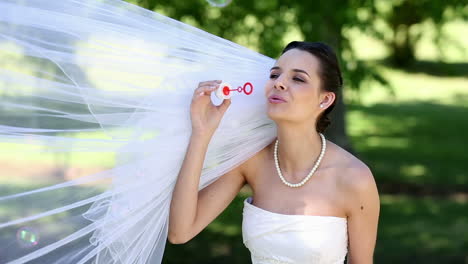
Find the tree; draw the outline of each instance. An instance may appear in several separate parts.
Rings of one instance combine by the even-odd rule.
[[[284,1],[274,0],[264,1],[236,0],[230,5],[222,9],[211,7],[204,1],[198,0],[177,1],[161,0],[138,0],[139,4],[148,9],[158,11],[175,19],[192,24],[220,37],[245,45],[273,58],[277,57],[286,43],[285,36],[296,28],[299,36],[308,41],[323,41],[332,46],[336,50],[342,65],[346,89],[358,89],[365,80],[371,79],[383,82],[384,81],[374,68],[359,60],[355,56],[348,37],[342,33],[346,28],[367,26],[370,18],[360,20],[355,9],[373,9],[373,0],[331,0],[326,2],[320,1]],[[352,150],[345,128],[345,107],[342,93],[332,114],[333,124],[327,132],[328,137],[339,145],[349,150]]]
[[[416,46],[421,37],[424,33],[421,26],[424,23],[428,22],[433,24],[436,31],[435,42],[440,48],[443,36],[442,31],[442,26],[446,23],[458,18],[468,19],[468,5],[466,1],[456,0],[402,0],[398,1],[381,1],[373,11],[373,20],[381,20],[387,27],[369,27],[368,30],[388,47],[390,51],[389,60],[396,66],[402,67],[408,66],[416,60],[415,51]],[[385,34],[389,31],[392,34]]]

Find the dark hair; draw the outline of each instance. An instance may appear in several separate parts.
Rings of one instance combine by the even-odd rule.
[[[336,97],[334,102],[317,118],[316,128],[317,132],[324,132],[331,123],[331,121],[328,115],[333,109],[336,103],[342,87],[343,85],[343,80],[337,57],[332,48],[326,44],[321,42],[292,41],[284,48],[281,54],[283,54],[289,50],[296,49],[306,51],[317,57],[320,63],[320,68],[318,73],[321,79],[321,88],[325,90],[325,91],[334,92]]]

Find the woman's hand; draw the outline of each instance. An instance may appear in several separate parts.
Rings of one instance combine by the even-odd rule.
[[[210,81],[200,82],[198,88],[194,92],[191,104],[191,114],[192,130],[192,134],[197,134],[211,137],[214,133],[218,126],[224,114],[228,108],[231,103],[231,99],[225,99],[221,105],[217,106],[213,104],[210,97],[212,92],[216,90],[221,82],[221,80],[214,80]]]

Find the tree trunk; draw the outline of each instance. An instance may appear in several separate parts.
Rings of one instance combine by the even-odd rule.
[[[351,143],[347,134],[346,127],[346,109],[343,96],[343,90],[337,96],[336,104],[333,110],[329,116],[332,122],[329,128],[327,129],[325,134],[327,138],[341,147],[352,153],[354,153]],[[341,32],[341,27],[329,22],[327,30],[324,32],[322,37],[327,44],[333,47],[339,60],[340,60],[341,70],[343,71],[345,70],[341,55],[343,38],[339,32]],[[351,89],[344,84],[343,89]],[[334,25],[335,27],[330,27],[330,25]]]
[[[410,33],[409,28],[410,25],[400,25],[394,27],[394,37],[391,46],[392,53],[391,53],[390,57],[393,64],[398,67],[404,67],[408,66],[415,61],[414,48],[415,43],[412,42]]]

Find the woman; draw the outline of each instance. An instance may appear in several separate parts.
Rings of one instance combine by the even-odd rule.
[[[347,252],[349,263],[372,263],[379,215],[379,197],[372,173],[364,163],[340,147],[324,139],[322,135],[329,123],[327,115],[332,111],[342,85],[342,79],[336,56],[330,47],[322,43],[290,42],[271,69],[270,79],[265,86],[265,95],[267,102],[267,115],[277,124],[277,139],[249,159],[202,190],[198,191],[199,179],[209,142],[231,102],[227,99],[219,107],[211,104],[210,95],[219,86],[220,81],[201,82],[194,93],[191,108],[192,136],[177,181],[172,198],[169,221],[169,241],[173,243],[185,243],[196,235],[224,210],[246,183],[253,189],[253,196],[244,201],[243,236],[244,242],[251,252],[253,263],[343,263]]]

